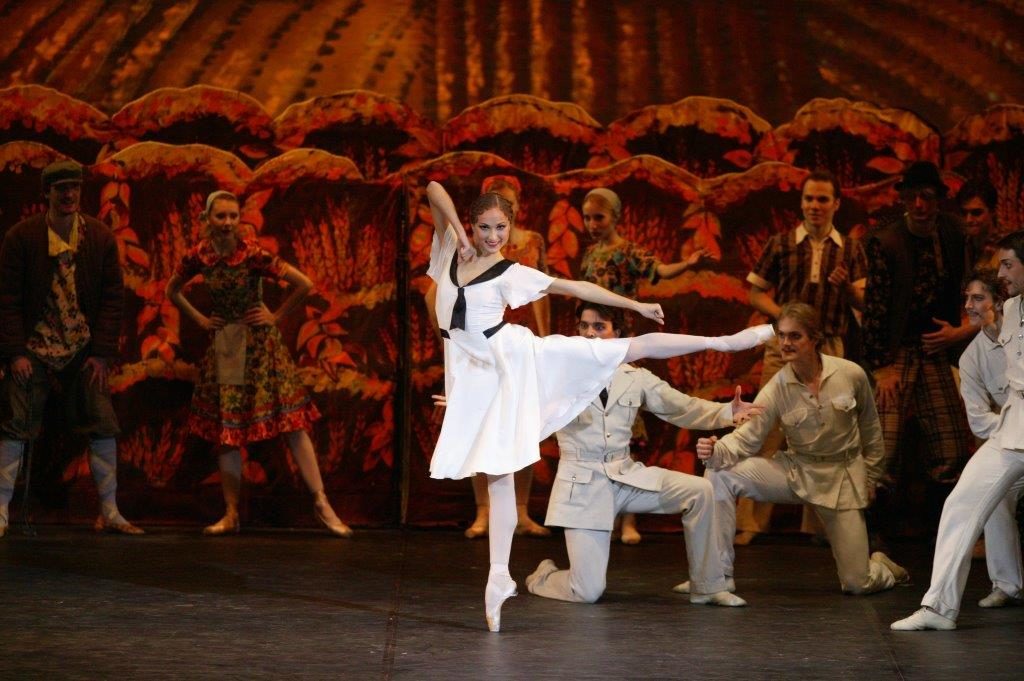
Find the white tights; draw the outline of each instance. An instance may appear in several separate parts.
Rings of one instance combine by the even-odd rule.
[[[512,542],[518,520],[513,473],[501,475],[487,475],[489,500],[489,523],[488,530],[491,571],[507,574]]]
[[[745,329],[730,336],[709,337],[666,333],[651,333],[632,338],[624,362],[630,362],[644,358],[663,359],[709,350],[725,352],[735,352],[752,348],[765,342],[775,335],[772,325],[765,324]]]

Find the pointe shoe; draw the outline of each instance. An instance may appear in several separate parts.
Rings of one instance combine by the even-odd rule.
[[[145,534],[144,530],[136,526],[123,518],[119,516],[112,519],[106,519],[103,515],[99,515],[94,524],[94,530],[97,532],[104,532],[117,533],[129,535],[140,535]]]
[[[876,551],[870,555],[870,560],[883,564],[890,570],[894,577],[897,585],[909,583],[910,579],[908,571],[894,562],[884,553],[880,551]]]
[[[922,607],[909,617],[894,622],[890,625],[890,629],[896,631],[950,630],[956,630],[956,621],[943,616],[927,607]]]
[[[343,522],[336,514],[327,499],[325,493],[321,490],[315,494],[315,512],[320,522],[326,526],[332,534],[340,537],[347,538],[351,537],[353,533],[352,529]]]
[[[675,593],[686,594],[691,594],[691,585],[690,581],[686,581],[673,587],[672,589]],[[726,592],[734,593],[736,589],[734,578],[730,577],[726,577]]]
[[[216,523],[208,526],[203,529],[203,535],[210,536],[218,536],[228,534],[237,534],[240,530],[240,523],[237,515],[227,514]]]
[[[989,595],[983,598],[978,601],[978,606],[982,608],[998,608],[1012,606],[1018,606],[1024,603],[1021,598],[1011,596],[996,586]]]
[[[557,565],[550,559],[543,559],[538,565],[534,572],[525,578],[525,582],[528,592],[534,593],[534,585],[539,581],[543,579],[552,573],[558,570]]]
[[[547,528],[537,523],[528,517],[520,517],[514,534],[520,536],[541,537],[547,537],[551,535],[551,531]],[[467,530],[465,535],[469,536],[469,530]]]
[[[500,632],[501,610],[504,602],[509,598],[517,595],[516,584],[508,574],[490,574],[485,591],[485,615],[488,629],[492,632]]]
[[[711,605],[725,607],[741,607],[747,605],[746,601],[740,597],[728,591],[721,591],[711,594],[690,594],[690,604]]]

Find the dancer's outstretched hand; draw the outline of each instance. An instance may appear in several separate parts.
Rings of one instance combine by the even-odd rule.
[[[756,416],[762,414],[765,410],[763,406],[743,401],[742,399],[741,386],[737,385],[734,398],[732,402],[733,420],[734,425],[738,426]]]
[[[646,318],[653,320],[662,326],[664,323],[664,313],[660,304],[654,303],[638,303],[637,311]]]
[[[468,263],[473,261],[477,255],[475,247],[471,246],[460,246],[459,248],[458,255],[459,263]]]

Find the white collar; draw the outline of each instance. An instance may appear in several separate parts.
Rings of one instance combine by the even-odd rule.
[[[830,226],[830,230],[826,238],[830,238],[835,244],[841,248],[843,247],[843,240],[841,236],[834,226]],[[796,243],[799,244],[810,234],[802,221],[796,229]]]

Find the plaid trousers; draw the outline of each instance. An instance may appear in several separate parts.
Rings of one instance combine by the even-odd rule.
[[[900,439],[911,415],[917,419],[925,438],[921,461],[929,478],[936,483],[950,484],[955,483],[974,449],[972,436],[966,418],[965,409],[945,354],[927,355],[919,348],[900,348],[896,353],[893,365],[900,373],[902,385],[894,404],[878,411],[883,432],[887,471],[894,477],[899,473],[901,460]]]

